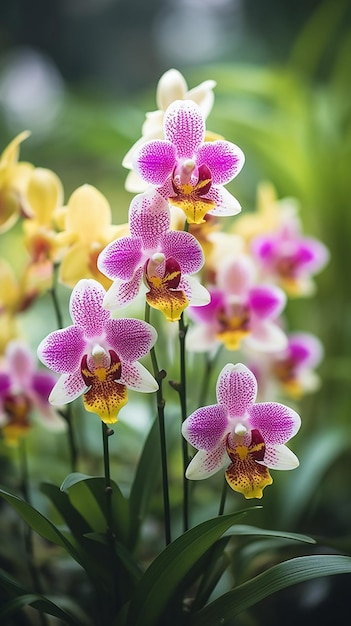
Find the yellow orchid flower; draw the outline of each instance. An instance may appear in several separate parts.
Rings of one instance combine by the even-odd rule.
[[[29,136],[29,131],[24,131],[12,140],[9,145],[5,148],[0,157],[0,233],[7,231],[14,225],[21,213],[23,206],[23,197],[28,177],[34,166],[32,164],[24,162],[18,162],[19,154],[19,144]]]
[[[258,235],[274,231],[281,222],[281,205],[282,201],[278,201],[277,193],[274,186],[269,181],[264,181],[258,184],[256,205],[257,209],[255,212],[248,214],[242,214],[235,219],[232,231],[233,232],[243,238],[248,246],[252,239]]]
[[[69,199],[64,216],[64,231],[56,235],[56,243],[63,248],[63,257],[59,274],[59,281],[72,288],[81,278],[94,278],[106,288],[111,285],[111,281],[97,269],[97,259],[100,253],[106,245],[118,237],[128,233],[128,225],[115,226],[111,224],[111,209],[107,200],[100,191],[91,185],[85,184],[74,191]]]

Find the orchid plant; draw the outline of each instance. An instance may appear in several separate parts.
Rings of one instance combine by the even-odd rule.
[[[172,69],[162,77],[157,89],[158,110],[147,115],[142,138],[133,145],[122,163],[129,170],[126,187],[137,194],[131,199],[127,224],[113,225],[110,203],[97,188],[85,184],[74,191],[64,207],[62,183],[53,171],[18,162],[19,145],[28,135],[22,132],[4,151],[0,161],[0,222],[3,235],[20,219],[23,226],[23,241],[29,254],[18,283],[5,259],[0,259],[0,320],[2,357],[0,367],[0,425],[5,445],[22,448],[22,494],[3,486],[0,494],[28,524],[27,556],[32,580],[28,587],[4,571],[0,575],[5,602],[0,614],[3,623],[29,604],[36,609],[44,626],[52,615],[65,624],[93,626],[231,625],[236,616],[280,589],[321,575],[351,572],[351,559],[340,555],[307,555],[289,558],[238,584],[230,575],[233,551],[230,540],[265,536],[303,545],[316,543],[313,537],[241,524],[243,517],[257,516],[257,506],[244,506],[241,499],[261,501],[277,470],[295,470],[300,460],[288,445],[302,425],[296,400],[317,387],[316,369],[324,352],[319,339],[308,333],[291,331],[283,315],[290,296],[311,296],[312,277],[328,262],[328,250],[321,242],[304,236],[297,217],[274,206],[274,219],[267,219],[267,204],[242,227],[239,202],[225,186],[233,181],[244,165],[244,154],[237,145],[206,129],[206,121],[213,104],[215,81],[209,80],[189,91],[181,73]],[[31,503],[26,447],[35,415],[49,426],[61,428],[66,439],[72,471],[57,484],[43,481],[41,488],[49,503],[44,512]],[[33,531],[78,564],[89,592],[54,596],[34,550]],[[124,421],[133,424],[144,405],[148,418],[143,422],[141,450],[134,455],[134,473],[127,483],[113,470],[109,441]],[[23,331],[16,323],[22,312],[30,310],[44,293],[51,297],[56,321],[35,347],[43,368],[36,361],[28,327]],[[77,423],[73,406],[89,431],[95,416],[102,424],[101,458],[104,476],[85,474],[86,462],[77,437]],[[152,499],[157,497],[160,476],[163,494],[156,518],[163,521],[153,544],[147,538]],[[201,512],[201,485],[213,484],[210,500],[214,500],[220,475],[222,479],[216,515]],[[60,283],[70,294],[68,308],[72,323],[65,325],[64,299],[58,296]],[[225,572],[230,572],[225,594],[219,584]],[[149,401],[135,400],[135,392],[148,394]],[[279,400],[283,398],[294,403],[294,409]],[[205,363],[203,380],[198,372]]]

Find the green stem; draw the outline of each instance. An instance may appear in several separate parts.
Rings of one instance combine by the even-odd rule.
[[[226,479],[224,478],[223,486],[222,491],[220,504],[218,514],[218,516],[222,516],[224,513],[225,506],[227,493],[228,491],[228,485]]]
[[[105,489],[106,497],[106,515],[109,535],[113,534],[112,533],[112,505],[111,501],[112,493],[110,471],[109,448],[109,443],[108,438],[113,434],[113,430],[108,427],[103,421],[102,423],[103,450],[104,460]]]
[[[165,418],[164,408],[165,406],[165,401],[163,395],[163,381],[166,376],[165,370],[160,370],[158,365],[155,348],[151,347],[150,354],[154,375],[154,376],[159,386],[156,393],[157,403],[157,409],[159,426],[162,476],[163,501],[164,513],[165,541],[167,545],[171,543],[171,517],[170,512],[169,489],[167,453],[166,441]],[[146,303],[145,310],[145,321],[150,324],[150,307],[148,303]]]
[[[67,404],[66,410],[60,410],[58,411],[62,418],[66,421],[67,425],[67,432],[69,452],[70,456],[71,472],[75,472],[77,470],[78,452],[77,448],[75,435],[72,423],[72,408],[71,404]]]
[[[188,327],[184,323],[183,312],[179,321],[179,334],[180,356],[180,385],[178,390],[181,410],[181,419],[183,423],[187,417],[187,403],[186,374],[186,364],[185,341]],[[183,527],[184,533],[189,527],[189,482],[185,475],[186,469],[189,463],[188,443],[182,436],[183,475]]]
[[[33,533],[31,526],[25,526],[24,539],[29,571],[32,579],[34,591],[42,595],[43,591],[42,586],[35,562],[34,558]],[[30,505],[29,480],[27,454],[25,438],[21,437],[19,443],[21,479],[21,489],[24,498]],[[48,626],[48,621],[46,615],[39,610],[39,617],[41,626]]]

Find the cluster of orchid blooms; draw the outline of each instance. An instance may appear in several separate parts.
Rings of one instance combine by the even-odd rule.
[[[75,190],[64,207],[62,184],[54,172],[18,161],[19,147],[27,133],[17,136],[3,152],[0,162],[0,233],[7,231],[21,218],[28,261],[19,279],[5,260],[0,258],[0,348],[2,355],[0,375],[0,420],[5,441],[17,441],[30,427],[33,408],[49,424],[63,423],[55,409],[82,396],[86,410],[97,414],[106,425],[116,423],[120,411],[128,401],[128,389],[149,393],[157,391],[158,382],[139,361],[157,344],[157,331],[148,321],[120,315],[135,299],[162,313],[170,325],[187,316],[186,351],[215,355],[222,345],[227,352],[240,352],[249,365],[226,363],[217,379],[217,403],[196,409],[182,424],[182,435],[196,451],[185,473],[189,479],[204,479],[223,469],[229,485],[247,498],[261,498],[264,487],[272,482],[269,469],[291,469],[299,465],[296,456],[286,445],[299,429],[300,417],[292,408],[266,399],[272,394],[290,395],[294,400],[317,387],[318,378],[314,371],[323,356],[319,339],[307,333],[286,333],[282,315],[288,298],[313,294],[313,276],[327,263],[328,251],[321,242],[304,236],[293,200],[278,201],[270,184],[260,185],[257,212],[236,218],[220,230],[227,217],[240,213],[240,204],[224,186],[237,176],[245,163],[241,148],[206,129],[206,119],[212,107],[214,82],[208,80],[189,92],[182,74],[172,69],[161,78],[157,91],[158,110],[147,114],[141,138],[126,155],[123,164],[128,170],[126,189],[135,193],[130,205],[128,224],[112,225],[110,204],[97,189],[87,184]],[[55,375],[37,367],[29,345],[18,327],[18,319],[39,295],[53,288],[55,266],[61,283],[72,289],[70,301],[71,325],[51,332],[39,345],[38,357]],[[259,381],[261,402],[256,402]]]

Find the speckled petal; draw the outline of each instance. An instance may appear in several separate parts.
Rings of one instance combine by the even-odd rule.
[[[176,147],[170,141],[160,140],[154,140],[145,143],[137,150],[133,153],[132,158],[133,168],[140,177],[148,183],[157,186],[162,186],[170,175],[176,163]]]
[[[182,433],[185,439],[193,446],[197,449],[201,449],[209,451],[217,447],[219,443],[229,431],[228,424],[228,415],[224,407],[217,404],[196,409],[183,423],[182,428]]]
[[[64,374],[60,377],[55,386],[50,393],[49,400],[50,403],[57,406],[65,404],[74,400],[84,393],[87,389],[87,386],[84,381],[81,374],[80,369],[70,374]]]
[[[141,320],[130,318],[123,318],[121,319],[111,319],[105,324],[106,339],[111,347],[115,350],[121,360],[134,361],[147,354],[156,341],[157,337],[157,332],[151,325]]]
[[[229,362],[222,370],[218,378],[217,385],[217,396],[218,402],[226,408],[231,416],[240,417],[245,415],[248,410],[253,404],[256,398],[257,392],[257,382],[255,377],[251,371],[244,365],[240,363],[234,365]]]
[[[78,368],[86,346],[86,342],[83,335],[83,330],[74,326],[69,327],[53,332],[43,339],[38,348],[38,357],[48,368],[58,373],[65,373],[72,372]]]
[[[244,155],[241,149],[233,143],[227,141],[217,140],[219,141],[206,142],[200,147],[197,153],[197,162],[198,166],[205,164],[210,170],[213,184],[218,185],[225,184],[232,180],[241,170],[245,161]]]
[[[264,402],[255,404],[249,408],[249,421],[252,429],[257,429],[262,435],[266,445],[275,445],[284,444],[298,432],[301,422],[300,416],[292,409],[282,404],[274,402]]]
[[[181,231],[173,231],[165,234],[161,239],[161,246],[166,258],[171,257],[177,261],[181,269],[181,272],[185,274],[192,274],[198,271],[202,266],[204,262],[204,255],[201,246],[193,235],[187,232]]]
[[[185,474],[188,479],[197,480],[205,479],[213,475],[228,465],[228,456],[226,451],[225,440],[218,447],[211,451],[200,450],[196,454],[188,466]]]
[[[137,362],[133,363],[122,362],[120,382],[124,384],[129,388],[139,392],[150,393],[157,391],[158,385],[155,379],[143,365]]]
[[[136,270],[142,261],[142,239],[139,237],[123,237],[108,244],[100,254],[97,263],[98,269],[112,280],[118,279],[124,281],[131,280]]]
[[[103,305],[106,309],[114,311],[126,306],[136,298],[140,290],[142,278],[144,270],[142,266],[135,273],[132,279],[126,282],[117,280],[111,285],[104,298]]]
[[[195,152],[204,140],[205,134],[205,123],[204,118],[198,105],[189,100],[177,100],[171,104],[165,112],[164,121],[164,130],[166,139],[170,141],[176,148],[178,158],[193,158]]]
[[[104,288],[96,281],[92,279],[82,279],[76,285],[72,292],[70,300],[70,311],[72,319],[76,325],[83,330],[85,337],[90,338],[102,335],[105,322],[109,319],[110,315],[108,311],[103,308],[103,301],[105,294]]]
[[[267,445],[266,448],[264,458],[261,463],[270,468],[278,470],[289,470],[297,468],[299,465],[299,461],[295,454],[286,446],[282,445],[271,446]]]
[[[213,185],[209,191],[206,195],[206,198],[214,203],[215,207],[208,210],[208,214],[220,217],[223,216],[233,216],[238,214],[241,210],[241,206],[239,202],[227,189]]]
[[[132,237],[141,239],[143,249],[156,250],[161,235],[170,229],[170,213],[168,203],[159,193],[153,190],[152,192],[148,192],[135,196],[130,205],[129,212],[129,222],[130,232]]]

